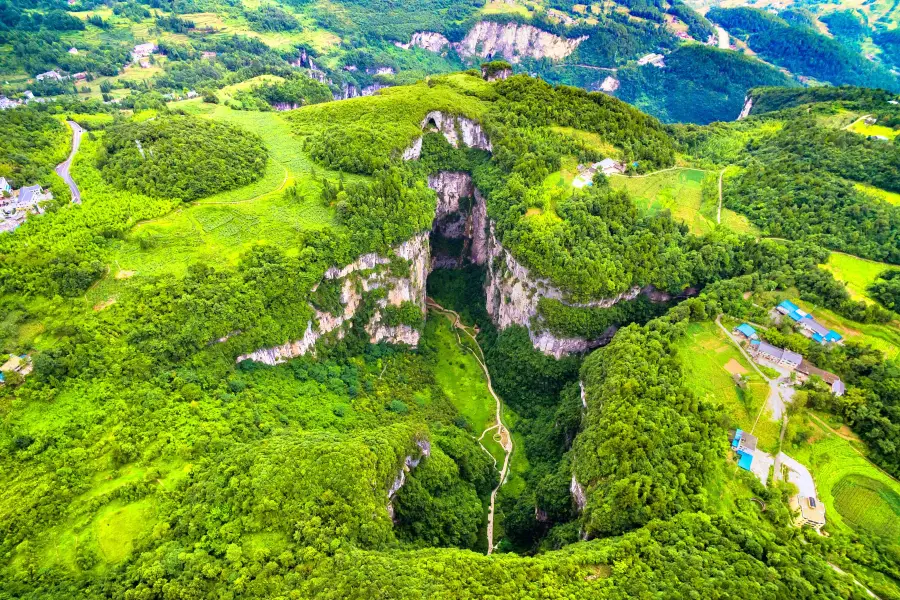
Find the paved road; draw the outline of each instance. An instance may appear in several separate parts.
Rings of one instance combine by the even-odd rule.
[[[794,484],[798,488],[800,496],[811,497],[819,499],[817,494],[815,484],[812,475],[806,467],[797,461],[780,451],[777,457],[776,465],[787,465],[788,472],[787,477],[788,481]],[[781,474],[780,469],[776,466],[776,470],[775,475],[776,479],[781,479]]]
[[[752,367],[768,384],[770,389],[767,404],[772,411],[774,421],[780,420],[785,413],[785,402],[782,394],[782,390],[779,385],[779,380],[770,379],[757,365],[757,364],[744,349],[739,342],[721,322],[721,315],[719,315],[716,320],[717,325],[721,328],[738,349],[747,361]],[[757,422],[760,419],[758,415]]]
[[[56,167],[56,173],[66,182],[70,189],[73,203],[81,204],[81,195],[77,185],[71,177],[70,172],[71,164],[79,148],[82,134],[84,130],[82,127],[73,121],[66,122],[73,131],[73,141],[71,153],[65,161]]]

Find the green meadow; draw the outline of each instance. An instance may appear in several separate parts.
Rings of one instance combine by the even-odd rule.
[[[730,421],[729,425],[753,432],[758,437],[760,447],[768,451],[776,449],[778,443],[779,425],[772,421],[769,409],[765,407],[769,391],[768,385],[752,367],[720,328],[714,322],[690,323],[677,345],[678,355],[683,364],[686,384],[700,397],[723,405]],[[745,388],[738,387],[731,372],[745,374],[747,383]]]
[[[889,264],[864,259],[851,255],[832,251],[826,264],[820,266],[831,272],[835,278],[846,283],[852,298],[858,300],[872,301],[865,289],[874,282],[878,275],[884,271],[893,267]]]

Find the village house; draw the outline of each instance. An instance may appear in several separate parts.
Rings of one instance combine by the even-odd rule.
[[[15,108],[21,105],[20,101],[10,99],[5,96],[0,96],[0,110],[4,110],[8,109]]]
[[[159,48],[153,43],[142,43],[134,46],[132,53],[132,62],[141,62],[141,60],[155,53]]]
[[[0,196],[8,196],[6,195],[12,196],[12,189],[6,178],[0,176]]]
[[[790,506],[793,511],[798,511],[799,513],[795,519],[795,525],[799,527],[804,525],[808,525],[818,530],[826,524],[825,513],[825,506],[814,497],[795,495],[790,500]]]
[[[738,466],[750,472],[758,441],[756,437],[738,428],[734,434],[731,441],[732,450],[735,452],[738,458]]]
[[[217,54],[216,52],[212,51],[203,51],[201,54],[202,59],[208,60],[212,60],[216,58]]]
[[[839,397],[844,395],[846,389],[845,385],[837,375],[818,368],[808,361],[804,359],[796,370],[798,380],[804,382],[813,376],[817,376],[830,386],[831,391],[834,395]]]
[[[796,323],[800,327],[801,333],[823,345],[831,343],[840,343],[842,340],[842,336],[817,322],[811,315],[802,310],[795,304],[789,300],[785,300],[776,307],[776,311],[781,314],[787,316]]]
[[[801,363],[803,359],[801,355],[797,353],[771,345],[766,342],[758,340],[752,340],[750,346],[750,352],[756,356],[758,360],[761,359],[782,367],[792,370],[796,369]]]
[[[71,47],[68,51],[69,54],[74,55],[78,55],[79,53],[78,49],[74,47]]]
[[[30,357],[27,355],[19,355],[21,356],[12,355],[0,368],[0,384],[4,384],[8,374],[13,372],[17,373],[23,377],[32,372],[33,366]]]
[[[735,332],[743,337],[748,340],[755,340],[760,339],[755,329],[751,326],[745,323],[743,323],[735,328]]]
[[[600,170],[606,175],[624,174],[626,169],[624,164],[607,157],[598,163]]]
[[[61,74],[54,70],[43,73],[36,75],[36,80],[39,81],[51,80],[62,81],[63,77]]]
[[[639,66],[641,66],[649,64],[653,66],[661,69],[665,67],[664,55],[656,53],[652,53],[646,55],[637,60]]]

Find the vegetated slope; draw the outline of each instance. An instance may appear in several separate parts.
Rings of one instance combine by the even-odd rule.
[[[753,101],[753,105],[750,115],[756,115],[809,104],[840,102],[840,106],[848,110],[861,111],[879,111],[900,110],[891,108],[889,101],[896,98],[896,94],[891,93],[884,90],[860,87],[846,86],[819,86],[806,88],[761,88],[751,90],[750,95]]]
[[[666,122],[685,122],[704,123],[733,120],[740,114],[748,89],[759,86],[787,86],[796,85],[790,78],[771,66],[741,54],[698,45],[686,45],[665,56],[666,68],[659,69],[651,65],[626,67],[618,72],[621,88],[616,92],[617,96]]]
[[[53,179],[53,168],[64,159],[68,152],[66,126],[48,114],[35,111],[3,110],[0,114],[0,130],[4,131],[0,139],[0,177],[6,178],[13,189],[38,183],[49,186]]]
[[[722,9],[716,7],[709,12],[708,17],[725,28],[731,33],[745,39],[751,48],[764,58],[799,75],[804,75],[835,84],[849,84],[890,89],[896,91],[900,90],[900,81],[884,68],[866,60],[860,55],[846,48],[836,41],[806,27],[792,27],[782,19],[759,9],[745,8]]]
[[[729,468],[721,456],[727,442],[715,412],[686,393],[678,357],[665,342],[689,319],[702,320],[728,306],[751,310],[746,287],[789,284],[814,271],[821,249],[719,232],[698,239],[663,214],[642,220],[624,196],[602,188],[548,199],[542,184],[566,156],[596,161],[601,151],[553,128],[574,127],[615,145],[635,173],[673,164],[676,144],[658,122],[617,100],[518,76],[494,85],[468,75],[442,78],[373,98],[302,108],[293,123],[311,141],[327,130],[357,123],[389,131],[383,146],[342,146],[319,159],[337,164],[357,153],[373,177],[323,183],[320,201],[334,204],[340,226],[300,232],[277,247],[261,244],[249,248],[234,266],[189,265],[182,276],[136,277],[113,304],[95,312],[79,298],[43,298],[45,294],[79,295],[102,276],[110,244],[145,212],[166,212],[176,202],[127,193],[46,215],[3,239],[3,288],[18,311],[0,329],[3,351],[32,351],[36,367],[23,384],[0,387],[0,594],[25,598],[181,596],[306,597],[509,597],[567,595],[575,597],[672,596],[689,593],[830,598],[863,597],[863,591],[831,569],[828,559],[864,578],[894,571],[890,553],[837,536],[827,539],[793,529],[783,492],[738,479],[727,508],[704,503],[706,475]],[[548,546],[571,546],[535,557],[481,556],[460,548],[480,548],[479,506],[497,479],[466,424],[437,383],[434,353],[372,344],[364,326],[385,290],[368,289],[344,336],[325,339],[311,355],[274,367],[234,359],[258,348],[303,338],[313,308],[333,309],[337,286],[319,285],[326,270],[373,251],[392,257],[386,270],[407,266],[387,249],[432,227],[436,195],[425,186],[425,174],[444,168],[472,168],[506,242],[531,266],[583,298],[651,280],[677,291],[688,282],[711,282],[704,297],[683,302],[667,318],[624,330],[622,339],[586,367],[590,432],[610,432],[635,458],[613,448],[613,463],[585,441],[565,457],[582,422],[576,356],[559,361],[535,351],[524,327],[483,328],[486,358],[498,391],[525,409],[515,432],[539,470],[503,510],[501,526],[537,544],[549,529]],[[420,133],[422,111],[439,109],[481,120],[494,145],[494,157],[449,148],[433,135],[423,142],[423,161],[375,163],[378,152],[398,150]],[[573,458],[586,469],[585,485],[609,492],[623,508],[621,518],[592,493],[591,531],[636,531],[582,544],[569,491]],[[26,327],[46,332],[39,351],[19,336]],[[633,439],[612,417],[632,422],[645,435]],[[627,363],[646,375],[644,384],[623,371]],[[765,514],[749,500],[751,494],[766,500]],[[392,491],[397,525],[391,523],[387,506]],[[183,118],[162,112],[154,123]],[[670,503],[639,492],[658,490]],[[651,439],[653,425],[669,434]],[[609,416],[595,398],[609,400]]]
[[[104,137],[104,147],[98,158],[98,165],[106,179],[123,189],[157,197],[178,198],[189,201],[248,184],[261,178],[265,171],[267,159],[267,150],[258,136],[229,125],[183,116],[120,125],[110,128]]]
[[[617,534],[642,525],[654,518],[671,516],[678,512],[704,509],[703,490],[721,460],[723,432],[719,427],[718,409],[694,394],[684,383],[684,376],[670,339],[674,332],[661,323],[651,331],[632,326],[619,331],[611,344],[593,353],[583,364],[582,377],[587,405],[586,423],[574,446],[574,479],[583,486],[586,499],[582,521],[583,530],[590,536]]]

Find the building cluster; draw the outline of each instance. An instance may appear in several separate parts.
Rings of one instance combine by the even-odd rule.
[[[837,375],[818,368],[804,358],[801,354],[778,347],[761,340],[756,330],[748,324],[744,323],[735,328],[735,333],[745,339],[748,343],[747,347],[750,353],[757,361],[771,364],[775,366],[782,367],[795,374],[796,379],[802,383],[814,376],[818,377],[830,386],[831,392],[837,396],[842,396],[846,390],[845,385]]]
[[[665,67],[664,56],[663,54],[654,53],[650,53],[640,58],[637,62],[639,66],[641,66],[649,64],[656,67],[661,69]]]
[[[14,230],[24,222],[28,214],[39,214],[43,212],[40,203],[53,198],[52,193],[44,190],[40,185],[27,186],[17,190],[12,188],[5,178],[0,177],[0,233]]]
[[[145,68],[149,67],[149,57],[158,51],[157,45],[151,42],[135,45],[131,54],[132,64],[136,63]]]
[[[31,358],[27,355],[19,355],[21,356],[12,355],[0,368],[0,385],[5,384],[8,373],[16,373],[24,377],[28,375],[33,369]]]
[[[795,322],[799,326],[801,333],[823,345],[834,343],[840,343],[843,337],[836,332],[824,326],[815,320],[812,315],[800,309],[797,305],[790,301],[785,300],[776,307],[777,312],[788,317]]]
[[[607,158],[599,162],[588,165],[579,164],[577,168],[578,174],[573,181],[572,186],[578,188],[589,187],[593,185],[593,178],[597,172],[602,172],[605,176],[625,174],[626,166],[622,163],[610,158]]]

